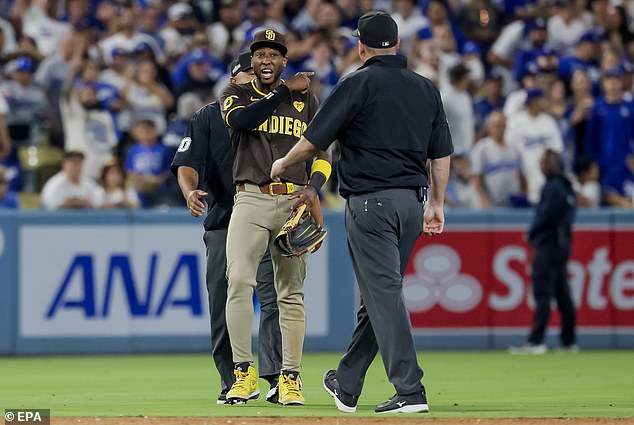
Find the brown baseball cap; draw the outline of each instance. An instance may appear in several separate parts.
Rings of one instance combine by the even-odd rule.
[[[288,50],[285,44],[285,36],[282,34],[272,29],[265,29],[254,34],[253,42],[251,43],[250,48],[251,53],[252,53],[261,48],[265,47],[269,47],[277,50],[285,56]]]

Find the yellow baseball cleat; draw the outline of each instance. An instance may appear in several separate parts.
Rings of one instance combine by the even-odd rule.
[[[236,365],[234,372],[236,380],[226,395],[226,400],[227,404],[234,404],[245,403],[249,400],[258,398],[260,393],[259,389],[258,378],[254,367],[245,363]]]
[[[301,387],[301,380],[297,372],[282,371],[280,375],[278,386],[279,390],[279,403],[283,405],[305,405],[305,400],[302,394]]]

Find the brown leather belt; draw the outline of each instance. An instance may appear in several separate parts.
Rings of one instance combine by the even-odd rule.
[[[299,190],[302,186],[297,186],[292,183],[288,182],[274,182],[258,186],[261,193],[266,194],[273,196],[277,196],[291,194]],[[244,183],[241,183],[236,185],[236,190],[239,192],[247,191]],[[251,184],[251,186],[257,186],[252,184]]]

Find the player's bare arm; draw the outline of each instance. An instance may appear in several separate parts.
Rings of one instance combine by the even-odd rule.
[[[191,215],[195,217],[199,217],[203,215],[205,211],[205,204],[203,200],[208,194],[204,191],[198,189],[199,176],[197,171],[193,168],[186,166],[180,166],[178,169],[178,183],[180,187],[187,204],[187,207]]]
[[[270,176],[273,181],[280,182],[280,176],[291,166],[298,163],[309,160],[311,158],[315,157],[320,151],[305,138],[302,136],[298,142],[285,156],[277,160],[273,163]]]

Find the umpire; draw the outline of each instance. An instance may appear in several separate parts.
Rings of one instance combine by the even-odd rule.
[[[532,271],[532,282],[535,305],[533,324],[526,343],[520,347],[511,347],[510,352],[516,354],[544,354],[548,347],[544,344],[545,332],[550,318],[551,300],[555,298],[561,317],[561,348],[566,351],[576,351],[576,314],[567,279],[567,265],[570,255],[572,240],[572,224],[574,219],[576,203],[575,196],[571,183],[563,174],[559,153],[547,149],[541,159],[541,169],[546,178],[546,182],[542,189],[540,200],[536,208],[535,214],[528,233],[528,238],[533,250]]]
[[[326,150],[333,140],[339,139],[341,151],[339,166],[340,193],[346,200],[346,224],[348,246],[362,299],[352,340],[337,369],[326,372],[323,387],[334,397],[337,408],[344,412],[355,412],[367,369],[379,350],[390,381],[396,389],[396,395],[375,408],[376,413],[428,411],[425,389],[421,382],[423,371],[418,365],[408,312],[403,302],[402,278],[415,242],[422,231],[430,235],[442,233],[444,223],[443,204],[453,146],[439,92],[430,81],[407,69],[407,58],[397,55],[399,44],[397,23],[386,12],[374,11],[364,14],[359,20],[357,34],[359,38],[358,52],[365,65],[340,81],[308,127],[299,143],[284,157],[273,164],[271,177],[276,180],[287,167],[313,156],[316,150]],[[423,215],[427,184],[431,187],[430,203]],[[431,159],[431,183],[426,168],[427,160]]]
[[[176,176],[191,215],[199,218],[205,211],[205,201],[209,207],[204,222],[207,264],[206,281],[208,293],[213,358],[221,379],[221,392],[216,403],[225,405],[226,395],[235,380],[233,356],[226,323],[225,312],[228,285],[226,275],[226,238],[235,192],[232,175],[233,155],[228,133],[217,102],[213,102],[198,110],[192,118],[171,165],[171,170]],[[281,334],[279,326],[279,316],[273,279],[273,270],[270,255],[267,251],[258,269],[256,291],[260,304],[259,347],[259,375],[271,384],[266,400],[277,404],[277,380],[281,367]],[[245,52],[232,62],[230,69],[232,83],[245,83],[254,78],[249,52]],[[199,189],[199,176],[204,176],[203,189]]]

